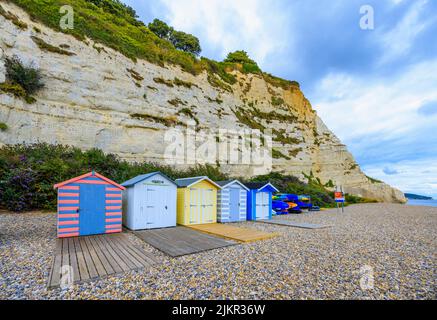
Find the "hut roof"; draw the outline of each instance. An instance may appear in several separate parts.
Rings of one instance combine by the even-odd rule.
[[[109,183],[122,190],[125,190],[125,187],[103,176],[96,172],[93,171],[88,173],[65,181],[54,185],[55,190],[56,189],[71,183],[80,182],[82,179],[93,176],[97,177]]]
[[[210,179],[206,176],[201,176],[199,177],[192,177],[188,178],[176,179],[175,181],[179,188],[184,188],[189,187],[202,181],[204,181],[204,180],[209,182],[215,186],[219,189],[222,187],[215,182]]]
[[[133,186],[134,185],[140,182],[158,174],[166,178],[172,182],[173,184],[177,185],[174,181],[164,174],[158,171],[156,172],[154,172],[137,176],[133,178],[122,183],[122,186],[127,187]]]

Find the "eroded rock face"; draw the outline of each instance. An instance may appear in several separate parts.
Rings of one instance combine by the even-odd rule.
[[[331,181],[337,185],[342,185],[348,192],[388,202],[405,202],[402,192],[382,183],[372,183],[362,172],[352,156],[341,142],[324,124],[298,87],[287,90],[274,86],[257,75],[235,74],[238,80],[229,91],[211,84],[206,73],[194,76],[173,66],[160,67],[141,60],[135,63],[119,53],[91,41],[83,42],[52,30],[30,20],[25,12],[12,4],[2,3],[3,7],[15,14],[29,26],[26,31],[20,29],[0,15],[0,82],[5,80],[4,57],[17,55],[25,62],[32,62],[42,70],[46,87],[36,96],[37,102],[28,105],[24,100],[0,92],[0,121],[8,125],[8,130],[0,132],[0,144],[43,142],[72,145],[85,149],[96,147],[130,161],[162,161],[166,146],[164,136],[169,129],[176,127],[184,129],[183,124],[189,121],[199,121],[198,130],[209,128],[213,130],[224,129],[236,130],[254,128],[253,121],[265,128],[273,130],[273,147],[277,154],[273,161],[273,170],[302,177],[312,174],[324,183]],[[240,176],[250,176],[255,173],[253,167],[241,164],[231,165],[224,163],[220,166],[226,172]],[[71,56],[40,50],[31,36],[40,38],[51,45],[63,48],[75,54]],[[33,26],[37,26],[41,33],[34,30]],[[190,113],[180,111],[188,109]]]

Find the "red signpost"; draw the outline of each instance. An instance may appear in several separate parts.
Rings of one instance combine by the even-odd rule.
[[[336,191],[334,194],[335,201],[337,204],[337,209],[339,209],[339,202],[340,204],[341,202],[342,212],[344,212],[344,208],[345,198],[344,193],[341,191]]]

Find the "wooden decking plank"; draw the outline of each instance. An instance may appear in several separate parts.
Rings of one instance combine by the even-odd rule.
[[[81,278],[81,280],[88,280],[90,277],[87,264],[86,263],[82,248],[79,241],[79,238],[75,237],[77,238],[73,238],[74,245],[75,247],[76,255],[78,263],[78,267],[80,272]]]
[[[68,239],[59,239],[62,243],[62,266],[69,265],[70,265],[69,254],[68,243]]]
[[[105,269],[107,274],[111,274],[122,271],[120,267],[119,267],[117,263],[115,263],[116,267],[116,269],[112,266],[108,258],[106,253],[104,251],[103,247],[97,237],[91,237],[89,238],[95,249]],[[113,257],[108,254],[111,259]]]
[[[136,235],[143,240],[156,248],[171,256],[176,257],[219,248],[237,244],[234,241],[226,240],[187,228],[183,227],[177,227],[175,228],[159,229],[140,231],[135,232]]]
[[[131,254],[129,254],[125,248],[119,244],[117,235],[112,235],[109,239],[107,236],[106,239],[113,250],[119,257],[119,259],[123,260],[126,263],[129,268],[129,270],[143,267],[143,265],[135,259],[134,258]]]
[[[218,236],[229,239],[234,240],[241,242],[248,242],[262,240],[272,238],[278,235],[275,233],[268,233],[250,229],[215,223],[216,224],[211,224],[193,225],[189,226],[189,228],[209,234]]]
[[[130,256],[125,253],[123,249],[119,247],[114,238],[116,235],[112,234],[112,235],[105,237],[105,241],[107,241],[109,248],[107,249],[112,250],[111,252],[113,256],[119,264],[124,263],[126,266],[126,268],[123,267],[124,271],[127,271],[141,267],[141,266],[138,267],[134,261],[132,261]]]
[[[112,265],[113,263],[118,264],[119,268],[122,269],[118,272],[124,271],[128,271],[132,268],[126,263],[128,262],[123,261],[120,257],[112,248],[109,244],[109,240],[108,237],[100,236],[98,238],[104,245],[107,253],[112,256],[112,260],[107,256]]]
[[[82,249],[82,251],[89,274],[89,278],[94,278],[98,277],[98,273],[96,269],[95,264],[92,258],[84,237],[82,237],[78,239],[80,245]]]
[[[116,260],[110,252],[106,241],[105,241],[99,236],[95,236],[95,240],[98,244],[101,251],[103,253],[107,260],[110,266],[112,267],[113,271],[112,273],[119,273],[123,271],[124,270]]]
[[[115,238],[118,242],[120,246],[125,248],[130,254],[132,256],[139,262],[141,266],[145,267],[151,265],[146,256],[144,255],[138,250],[133,246],[133,244],[127,241],[126,236],[123,237],[119,236],[115,237]]]
[[[56,239],[56,243],[51,271],[50,270],[49,283],[48,281],[49,287],[50,287],[54,286],[60,283],[61,270],[62,264],[62,240],[58,239]]]
[[[172,256],[179,256],[195,252],[194,247],[191,247],[179,240],[177,240],[180,235],[177,235],[175,231],[171,237],[167,237],[165,232],[170,232],[166,230],[150,230],[145,232],[146,238],[146,242],[159,249],[167,253]],[[149,233],[149,236],[146,235]]]
[[[153,265],[157,263],[158,261],[153,254],[147,252],[142,248],[138,245],[131,244],[125,236],[124,241],[125,243],[128,247],[130,249],[134,252],[140,257],[144,260],[150,265]]]
[[[191,243],[193,243],[202,248],[207,249],[216,246],[220,243],[221,243],[225,244],[227,240],[224,240],[208,234],[202,234],[201,238],[197,231],[190,229],[184,227],[184,229],[180,229],[187,233],[187,240]]]
[[[144,266],[151,266],[155,265],[158,261],[157,260],[153,255],[153,254],[148,253],[138,246],[133,244],[129,239],[127,235],[125,234],[117,234],[113,237],[119,241],[120,245],[124,246],[132,255],[136,257],[139,262]]]
[[[93,261],[95,268],[97,272],[98,276],[103,276],[107,274],[106,270],[101,261],[92,242],[91,243],[90,237],[84,237],[83,239],[86,244],[90,255]]]
[[[75,249],[74,242],[73,238],[68,238],[68,248],[70,260],[70,264],[72,268],[73,272],[73,281],[78,281],[81,279],[80,274],[80,272],[78,266],[76,253]]]

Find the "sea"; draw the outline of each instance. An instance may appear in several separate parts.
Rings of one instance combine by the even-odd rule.
[[[417,200],[409,199],[407,203],[407,205],[418,206],[428,206],[437,207],[437,200]]]

